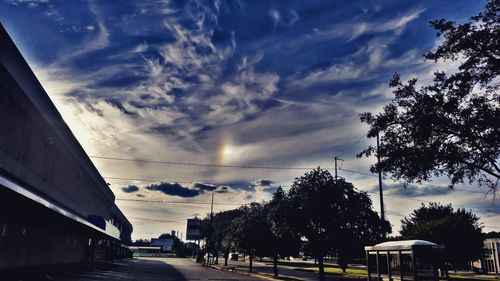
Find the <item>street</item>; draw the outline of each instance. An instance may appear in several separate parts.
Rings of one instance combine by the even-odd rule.
[[[134,258],[103,264],[94,265],[90,267],[81,267],[46,270],[41,270],[36,273],[31,273],[29,277],[20,273],[14,274],[7,280],[31,280],[35,281],[46,280],[66,281],[73,280],[134,280],[147,281],[168,281],[215,280],[235,281],[240,280],[251,281],[260,279],[226,271],[218,270],[196,264],[192,259],[172,258]]]

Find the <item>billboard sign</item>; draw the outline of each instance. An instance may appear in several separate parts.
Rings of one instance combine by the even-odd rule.
[[[201,235],[201,220],[196,218],[193,219],[189,219],[188,218],[187,223],[186,240],[199,240],[202,238]]]

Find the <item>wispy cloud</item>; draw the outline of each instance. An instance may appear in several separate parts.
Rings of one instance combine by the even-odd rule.
[[[285,4],[278,1],[175,1],[121,2],[119,10],[116,3],[77,1],[60,2],[12,0],[0,3],[1,20],[14,31],[24,52],[36,59],[28,61],[75,135],[89,154],[182,162],[261,166],[312,167],[332,165],[332,155],[343,155],[344,168],[366,172],[375,159],[355,159],[354,155],[371,142],[362,136],[368,128],[359,122],[358,114],[365,111],[377,112],[392,96],[387,83],[394,72],[400,72],[405,77],[420,76],[424,84],[436,68],[423,61],[421,55],[437,42],[427,28],[431,15],[450,12],[446,6],[423,1],[410,6],[387,0],[371,6],[362,0],[346,6],[327,1],[301,1]],[[182,166],[93,159],[100,172],[106,176],[119,197],[129,198],[208,201],[213,191],[217,201],[241,203],[270,199],[277,186],[282,185],[286,189],[303,170],[277,170]],[[128,215],[182,217],[206,213],[206,209],[180,206],[174,210],[160,203],[146,205],[140,202],[117,201]],[[426,186],[404,187],[394,184],[387,187],[387,194],[394,196],[436,198],[464,204],[469,200],[445,189],[437,191]],[[364,191],[376,185],[376,178],[341,170],[341,174]],[[404,214],[418,204],[417,200],[402,205],[400,199],[388,198],[388,208]],[[469,14],[471,8],[453,2],[453,14]],[[159,225],[140,226],[136,233],[162,231]],[[436,67],[442,69],[453,69],[453,63],[446,62]],[[33,25],[45,34],[33,34]],[[171,224],[172,228],[183,228],[180,222]],[[219,209],[236,207],[219,205]]]

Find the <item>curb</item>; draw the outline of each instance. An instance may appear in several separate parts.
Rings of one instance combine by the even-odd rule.
[[[338,274],[325,272],[325,275],[333,276],[341,278],[349,278],[353,279],[366,280],[367,276],[362,276],[346,274]],[[315,271],[313,271],[300,268],[295,268],[294,270],[306,272],[311,272],[318,273]]]

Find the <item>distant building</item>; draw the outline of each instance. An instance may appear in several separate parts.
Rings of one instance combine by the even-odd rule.
[[[174,244],[174,239],[172,238],[167,238],[161,239],[157,238],[153,238],[152,237],[150,246],[157,247],[161,247],[161,251],[166,252],[170,252],[175,251]]]
[[[500,238],[488,238],[490,239],[485,239],[484,243],[484,247],[486,251],[484,259],[477,261],[473,263],[475,269],[487,273],[492,273],[496,274],[500,273]]]

